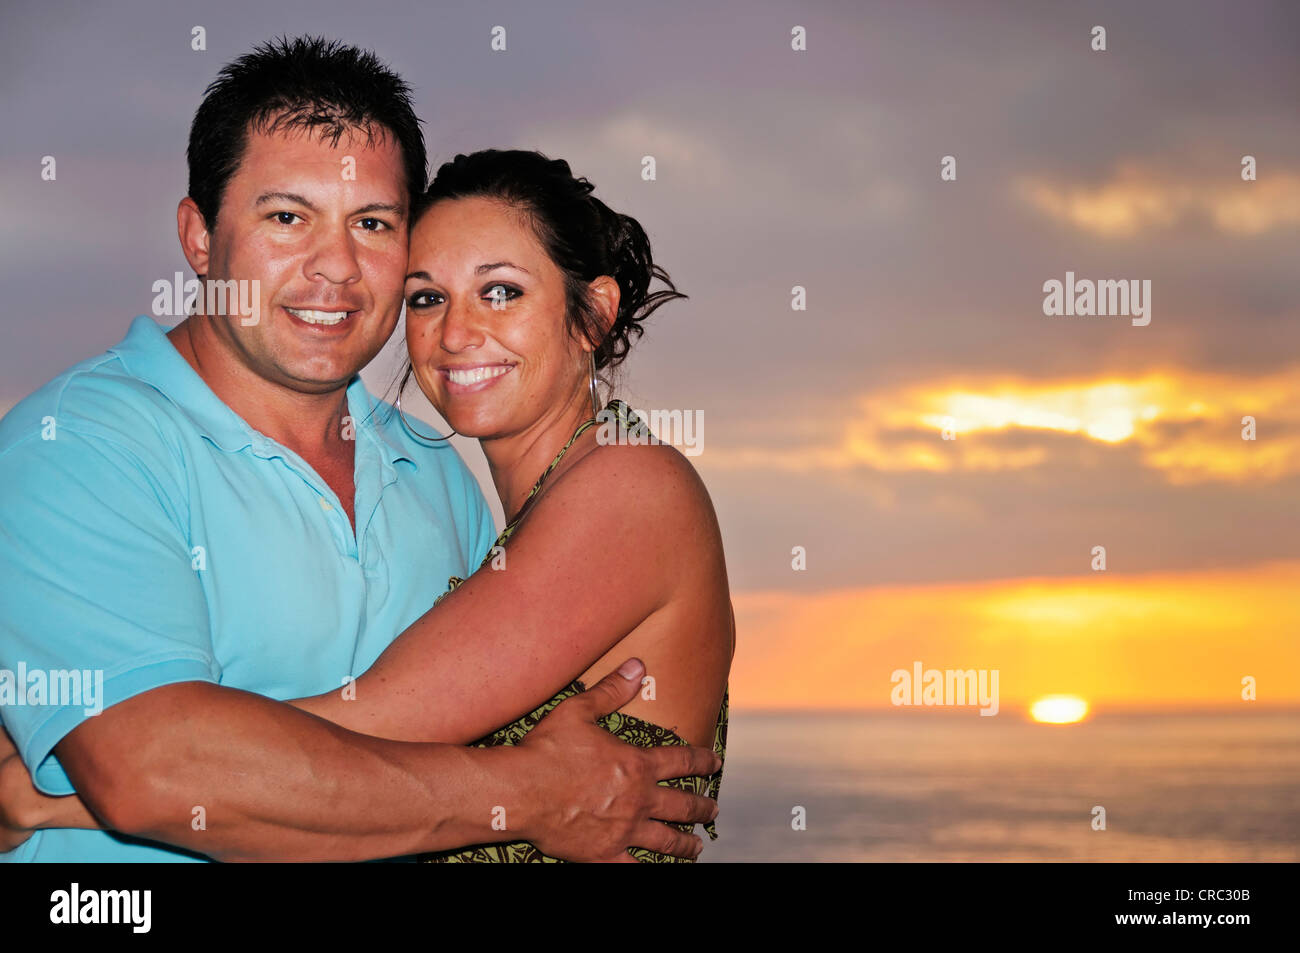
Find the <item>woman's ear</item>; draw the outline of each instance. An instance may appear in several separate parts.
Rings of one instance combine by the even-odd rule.
[[[209,242],[209,234],[204,217],[193,199],[187,196],[180,201],[177,212],[178,235],[184,256],[196,275],[203,276],[207,275],[210,263]]]
[[[599,276],[588,284],[589,299],[594,308],[601,326],[601,340],[608,335],[617,317],[621,294],[618,283],[611,276]],[[599,341],[595,342],[585,341],[583,351],[593,350],[599,345]]]

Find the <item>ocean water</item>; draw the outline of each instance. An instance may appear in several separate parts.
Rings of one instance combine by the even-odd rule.
[[[732,712],[716,842],[706,841],[703,862],[926,861],[1300,861],[1300,711],[1098,715],[1076,725],[1039,725],[1007,710],[995,717],[981,717],[972,710],[905,709],[862,713]],[[1105,807],[1106,830],[1092,829],[1095,806]],[[805,809],[806,830],[793,830],[794,808]]]

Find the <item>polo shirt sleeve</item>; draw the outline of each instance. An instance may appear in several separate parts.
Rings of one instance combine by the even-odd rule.
[[[473,532],[474,542],[473,552],[469,553],[468,572],[473,573],[487,556],[495,542],[498,535],[491,510],[477,482],[471,473],[466,470],[469,487],[469,494],[472,498],[469,509],[476,528]]]
[[[448,489],[448,497],[452,504],[458,535],[464,548],[463,556],[467,572],[456,575],[468,575],[477,570],[491,550],[498,535],[491,509],[473,472],[451,444],[439,448],[443,478]]]
[[[144,464],[150,448],[130,447],[117,440],[60,427],[50,441],[33,434],[10,446],[0,458],[0,680],[8,673],[12,698],[0,681],[0,714],[39,790],[56,796],[74,791],[52,750],[59,741],[86,718],[149,689],[184,681],[218,682],[221,671],[213,653],[205,594],[193,566],[185,525],[183,491],[174,467]],[[80,673],[80,699],[72,690]],[[43,680],[45,697],[35,691]]]

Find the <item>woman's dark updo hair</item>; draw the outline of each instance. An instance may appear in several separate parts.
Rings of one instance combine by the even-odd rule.
[[[615,367],[625,359],[633,340],[644,332],[642,324],[662,303],[687,296],[677,291],[667,273],[652,261],[649,239],[636,219],[614,212],[592,194],[595,186],[584,177],[574,177],[567,162],[532,151],[490,149],[461,155],[442,165],[416,208],[413,221],[437,201],[481,196],[501,201],[522,214],[547,254],[564,275],[567,322],[570,332],[598,343],[594,353],[596,368]],[[598,312],[588,297],[587,284],[604,274],[616,280],[621,292],[617,315],[607,334],[602,328]],[[657,278],[667,287],[650,293],[650,282]]]

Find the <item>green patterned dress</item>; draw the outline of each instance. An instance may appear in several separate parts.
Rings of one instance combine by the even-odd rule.
[[[418,859],[424,862],[448,863],[537,862],[558,863],[563,861],[544,854],[529,842],[487,844],[460,850],[421,855]],[[672,730],[620,712],[614,712],[596,722],[625,742],[641,747],[689,744]],[[586,689],[581,681],[574,680],[551,699],[530,713],[475,742],[473,746],[484,747],[517,744],[559,703]],[[598,422],[590,418],[576,430],[573,436],[535,483],[518,515],[502,531],[483,563],[488,565],[497,546],[503,546],[523,517],[547,476],[555,469],[565,453],[584,431]],[[623,401],[613,399],[601,415],[601,423],[610,423],[645,440],[650,432]],[[664,785],[717,799],[722,769],[712,776],[670,779],[659,782]],[[724,759],[728,720],[729,694],[725,690],[713,738],[713,750]],[[633,847],[630,852],[641,862],[689,862],[684,859]],[[710,839],[718,837],[713,821],[703,825]],[[450,577],[448,593],[464,581],[458,577]],[[675,824],[677,828],[688,833],[693,832],[693,824]]]

